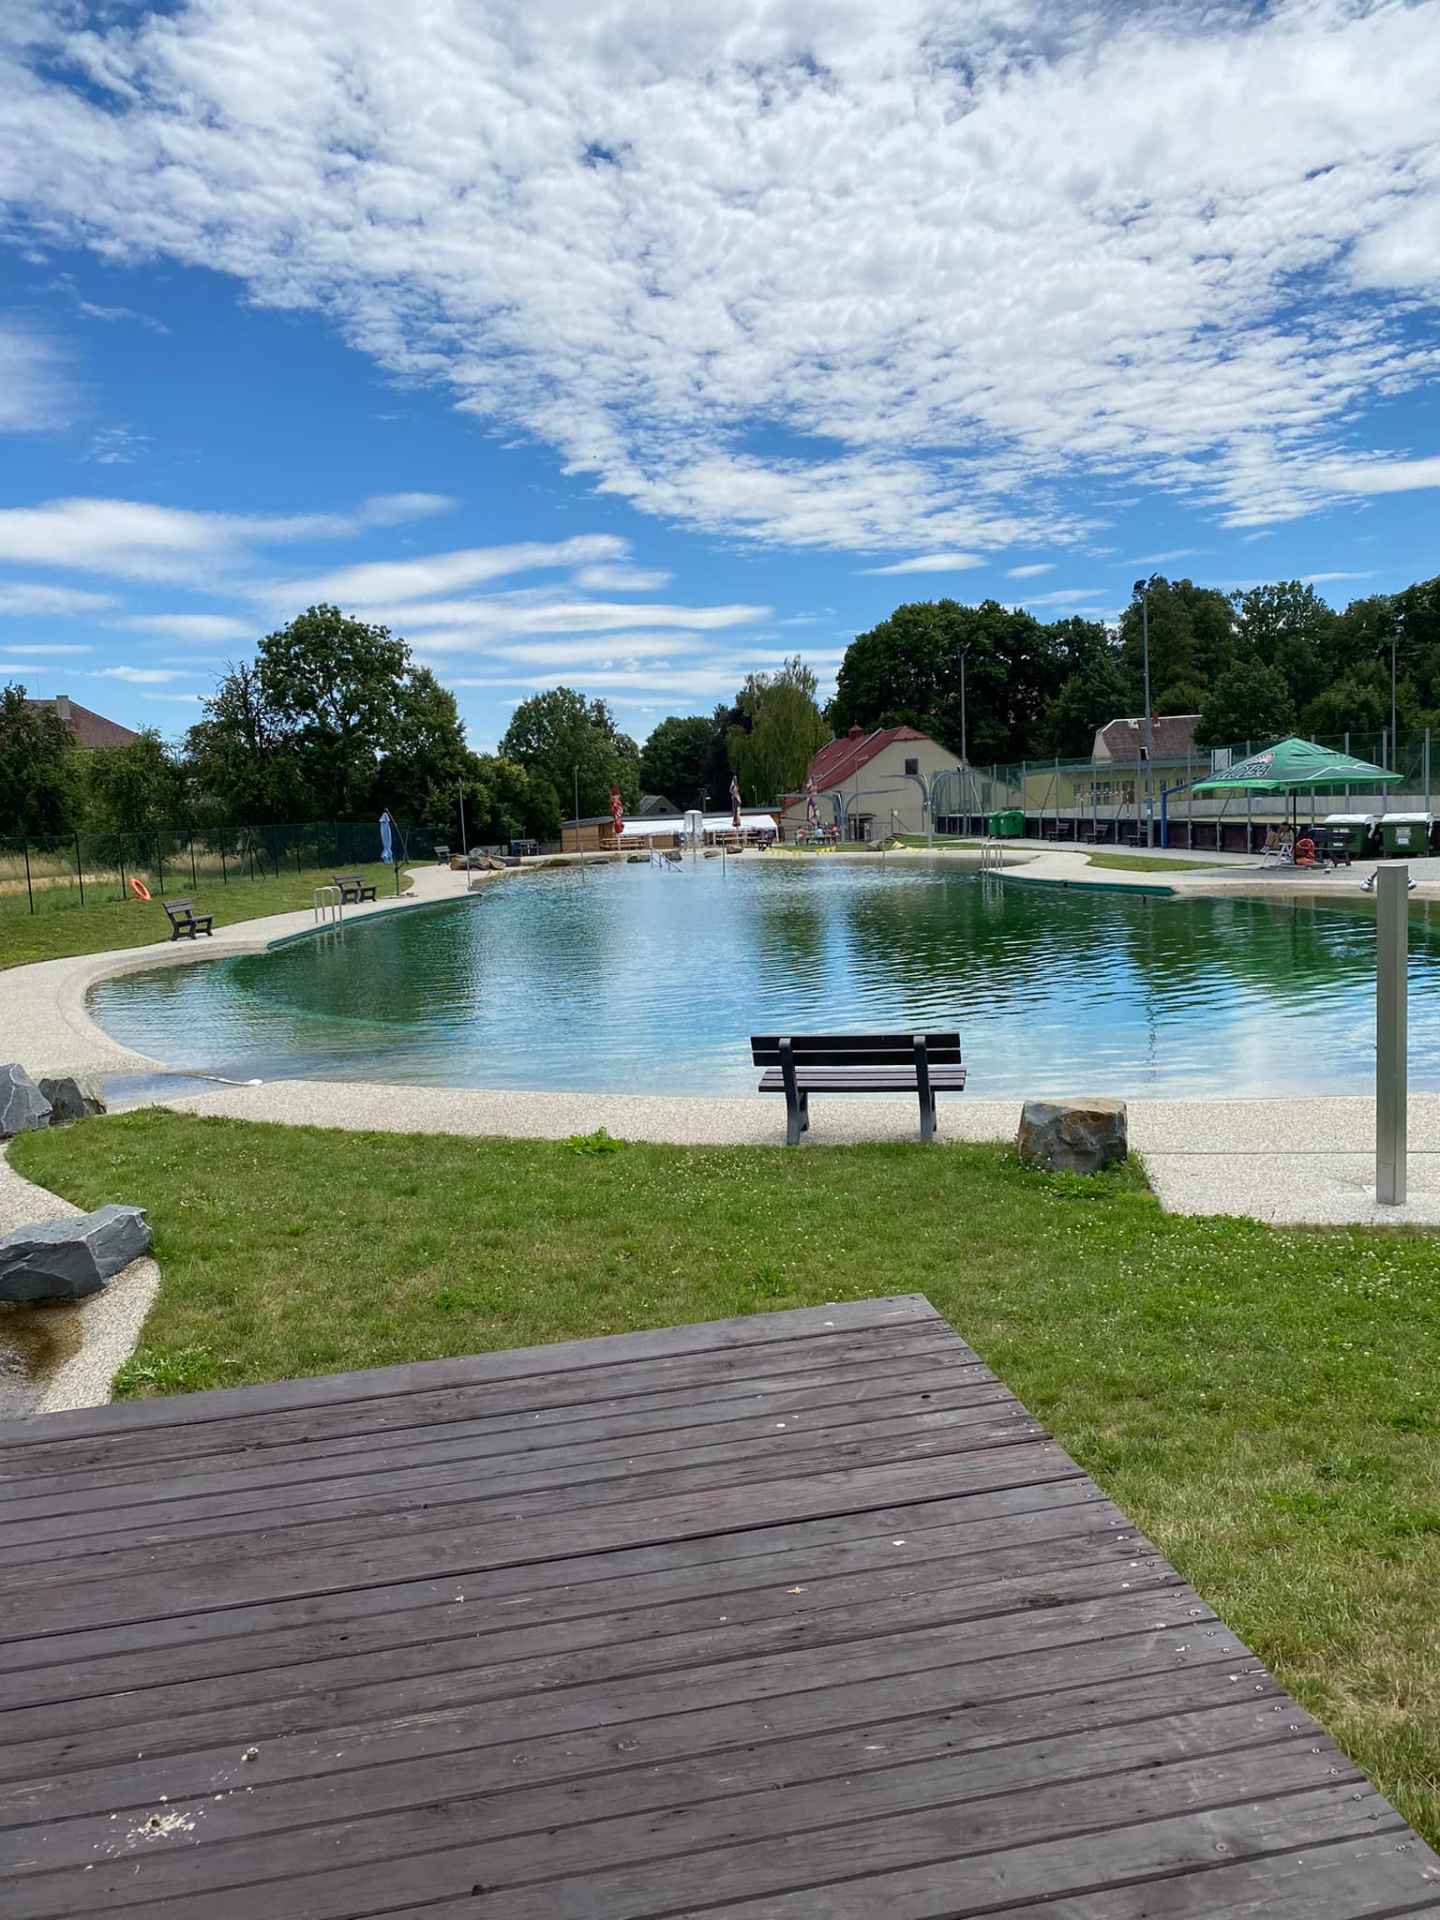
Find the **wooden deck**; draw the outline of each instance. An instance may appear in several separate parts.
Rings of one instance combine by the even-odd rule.
[[[1440,1912],[1440,1861],[921,1298],[909,1297],[99,1410],[0,1427],[0,1909],[8,1920],[99,1913],[201,1920],[322,1920],[395,1914],[481,1920],[611,1920],[704,1914],[724,1920],[900,1920],[996,1913],[1060,1920],[1190,1916],[1311,1920]]]

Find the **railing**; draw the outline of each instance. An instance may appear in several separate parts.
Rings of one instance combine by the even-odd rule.
[[[32,914],[131,898],[131,880],[139,880],[156,896],[179,889],[194,892],[315,871],[339,871],[380,864],[381,844],[377,821],[313,822],[217,828],[166,828],[142,831],[0,838],[0,913]],[[398,894],[400,866],[429,858],[433,838],[422,829],[393,828],[395,888]]]
[[[312,919],[317,924],[328,921],[338,926],[343,924],[343,893],[339,886],[331,884],[318,886],[313,890]]]
[[[1003,844],[996,836],[987,835],[981,840],[979,869],[982,875],[988,874],[1003,877],[1004,867]]]

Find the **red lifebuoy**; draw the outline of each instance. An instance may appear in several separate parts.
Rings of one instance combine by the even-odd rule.
[[[130,890],[137,899],[143,901],[149,901],[152,897],[148,888],[139,878],[132,876],[129,881]]]

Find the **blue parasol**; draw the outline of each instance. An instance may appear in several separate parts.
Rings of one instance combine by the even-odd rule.
[[[388,865],[393,861],[392,828],[391,817],[387,809],[382,812],[379,823],[381,844],[381,860]]]

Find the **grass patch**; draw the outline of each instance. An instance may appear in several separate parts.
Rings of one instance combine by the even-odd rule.
[[[1290,1230],[1164,1215],[1133,1167],[1098,1181],[1029,1175],[1000,1147],[879,1145],[815,1150],[660,1148],[585,1136],[553,1143],[324,1132],[148,1112],[20,1137],[10,1151],[18,1170],[87,1207],[123,1199],[149,1208],[164,1280],[121,1391],[131,1396],[251,1382],[913,1290],[927,1294],[1430,1839],[1440,1839],[1440,1647],[1433,1598],[1440,1585],[1440,1364],[1436,1236],[1408,1230]]]
[[[1088,855],[1088,865],[1100,868],[1148,872],[1172,872],[1180,870],[1214,870],[1214,862],[1186,859],[1154,857],[1148,855],[1090,851]]]
[[[169,938],[170,927],[158,898],[151,901],[109,899],[73,907],[53,908],[30,915],[12,907],[0,916],[0,970],[37,961],[146,945]],[[331,882],[333,867],[250,878],[242,875],[224,883],[202,879],[195,887],[183,872],[167,887],[165,898],[192,897],[198,913],[212,913],[217,927],[312,905],[314,887]],[[362,871],[367,884],[375,884],[382,898],[394,892],[394,868],[374,862],[361,868],[343,868],[345,872]],[[409,891],[410,881],[402,873],[401,892]]]

